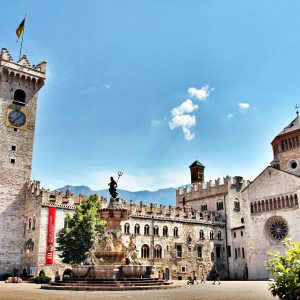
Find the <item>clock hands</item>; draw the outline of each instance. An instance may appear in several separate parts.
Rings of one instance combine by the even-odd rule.
[[[19,119],[24,116],[22,115],[24,114],[20,114],[14,119],[12,119],[13,124],[14,123]]]

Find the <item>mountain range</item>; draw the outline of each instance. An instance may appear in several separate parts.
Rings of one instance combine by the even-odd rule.
[[[141,201],[147,202],[148,204],[152,203],[156,203],[158,207],[161,204],[166,206],[170,205],[174,206],[176,203],[176,189],[171,187],[170,188],[166,188],[155,191],[148,191],[148,190],[133,192],[120,189],[117,190],[119,197],[129,202],[132,200],[137,203]],[[108,189],[104,189],[96,191],[93,191],[90,187],[86,186],[77,186],[67,185],[55,190],[57,191],[66,192],[64,191],[69,190],[77,196],[80,194],[88,196],[92,194],[96,194],[99,196],[107,197],[109,200],[110,196]]]

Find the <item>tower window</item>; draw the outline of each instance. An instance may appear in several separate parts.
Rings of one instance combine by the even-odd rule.
[[[26,93],[23,90],[19,89],[14,92],[14,94],[13,103],[16,104],[23,106],[25,106],[26,97]]]
[[[15,158],[11,158],[10,161],[10,163],[15,164]]]
[[[16,151],[17,148],[16,145],[12,145],[11,148],[12,151]]]
[[[14,132],[17,132],[19,130],[17,128],[13,128]]]

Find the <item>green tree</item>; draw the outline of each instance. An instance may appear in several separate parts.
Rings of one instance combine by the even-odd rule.
[[[272,258],[266,262],[266,269],[274,275],[274,279],[270,279],[270,290],[273,296],[279,296],[280,299],[289,300],[300,300],[300,242],[293,242],[286,238],[283,242],[286,248],[284,255],[281,255],[279,252],[271,253]]]
[[[85,260],[89,251],[93,245],[96,235],[101,239],[104,233],[105,221],[100,220],[99,215],[100,203],[97,195],[91,195],[88,200],[83,200],[81,204],[77,206],[73,215],[66,214],[65,221],[66,226],[58,232],[56,240],[58,244],[56,250],[60,251],[60,256],[63,262],[69,264],[79,264]]]

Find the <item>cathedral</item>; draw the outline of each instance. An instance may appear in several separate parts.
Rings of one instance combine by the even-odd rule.
[[[129,211],[130,218],[122,223],[123,241],[125,245],[129,243],[130,235],[134,233],[140,259],[144,264],[153,265],[157,272],[163,270],[169,279],[185,279],[194,271],[199,275],[209,276],[211,269],[217,269],[223,279],[266,279],[270,277],[264,267],[270,249],[283,251],[282,241],[286,236],[296,241],[300,241],[300,233],[297,228],[300,218],[298,195],[300,187],[300,121],[297,111],[297,117],[272,140],[273,160],[252,182],[245,180],[241,176],[225,177],[221,179],[205,181],[205,166],[197,160],[190,165],[191,185],[176,190],[176,206],[159,206],[152,204],[124,202]],[[46,77],[46,63],[42,62],[32,66],[25,55],[15,62],[6,48],[2,49],[0,57],[0,188],[0,275],[26,272],[32,275],[38,274],[43,268],[48,276],[61,275],[68,266],[62,263],[58,253],[55,249],[56,244],[55,237],[58,231],[64,227],[64,218],[68,212],[72,214],[85,197],[84,195],[76,196],[68,191],[64,194],[59,192],[53,193],[43,188],[38,181],[31,181],[32,160],[38,93],[45,83]],[[102,202],[108,201],[103,198]]]

